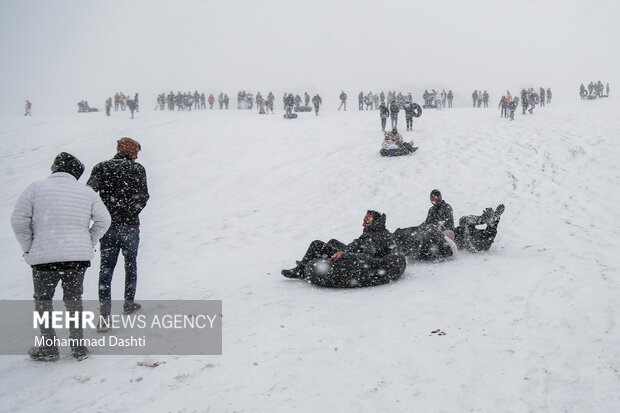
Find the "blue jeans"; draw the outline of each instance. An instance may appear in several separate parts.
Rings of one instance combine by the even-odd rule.
[[[124,297],[125,301],[134,301],[137,282],[137,258],[139,242],[139,227],[135,226],[111,226],[104,236],[100,239],[101,253],[101,264],[99,278],[99,297],[101,312],[110,313],[111,307],[111,285],[114,269],[118,260],[119,252],[123,254],[125,266],[125,292]]]

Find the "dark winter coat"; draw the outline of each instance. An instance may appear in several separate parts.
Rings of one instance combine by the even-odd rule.
[[[519,102],[519,98],[513,98],[508,105],[509,110],[512,112],[513,112],[517,109]]]
[[[454,230],[454,223],[453,212],[451,206],[443,200],[434,205],[428,210],[428,214],[426,219],[422,225],[433,225],[438,227],[441,231],[448,230]]]
[[[395,101],[392,101],[391,105],[390,103],[390,114],[391,118],[395,119],[398,118],[398,113],[400,109],[399,108]]]
[[[412,119],[414,116],[414,111],[415,113],[414,107],[412,103],[408,103],[404,106],[405,114],[405,115],[407,119]]]
[[[93,169],[87,184],[100,195],[112,218],[112,225],[138,226],[140,224],[138,215],[146,205],[149,198],[145,169],[142,165],[134,161],[127,155],[118,153],[112,159],[98,163]]]
[[[352,258],[365,261],[371,263],[375,258],[380,258],[388,254],[395,246],[392,234],[385,228],[386,220],[386,215],[373,211],[367,211],[374,217],[374,221],[368,228],[364,228],[363,233],[356,239],[349,244],[343,252],[343,258]]]
[[[387,119],[387,118],[390,114],[390,112],[387,106],[383,103],[381,103],[379,107],[380,117],[382,119]]]

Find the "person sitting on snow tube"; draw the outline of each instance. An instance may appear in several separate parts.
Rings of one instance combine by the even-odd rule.
[[[402,135],[399,134],[395,127],[391,132],[384,132],[384,139],[380,153],[383,156],[391,157],[396,156],[401,156],[410,154],[416,151],[418,148],[413,146],[413,140],[409,142],[404,142]]]
[[[406,266],[405,258],[396,250],[392,234],[385,228],[386,216],[376,211],[368,210],[363,221],[364,230],[361,236],[347,245],[337,240],[333,239],[326,243],[318,240],[312,242],[304,256],[293,269],[282,270],[282,275],[289,278],[305,279],[314,284],[326,287],[342,288],[363,287],[384,284],[397,279],[403,274]]]
[[[413,259],[420,260],[437,260],[449,257],[455,254],[457,250],[454,240],[454,222],[452,208],[442,197],[441,192],[437,189],[433,189],[430,194],[431,208],[429,208],[426,220],[418,226],[401,229],[397,229],[394,233],[395,241],[400,250],[406,255]]]

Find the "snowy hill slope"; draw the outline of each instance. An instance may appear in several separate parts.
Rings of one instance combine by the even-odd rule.
[[[0,119],[3,148],[0,165],[1,256],[4,269],[0,283],[1,299],[30,299],[33,283],[10,228],[9,217],[18,195],[31,181],[47,176],[53,157],[62,150],[73,153],[87,165],[87,175],[96,162],[113,156],[117,138],[129,135],[143,144],[139,160],[147,169],[151,198],[142,216],[137,299],[222,299],[224,310],[223,356],[159,357],[165,364],[153,369],[137,366],[145,357],[103,356],[94,351],[88,360],[78,363],[66,358],[54,364],[37,364],[20,355],[0,357],[0,402],[5,411],[217,411],[371,411],[512,411],[617,411],[620,407],[620,332],[616,324],[620,304],[618,223],[620,134],[617,102],[612,98],[595,102],[555,103],[511,122],[499,117],[499,111],[464,108],[425,112],[405,138],[421,148],[411,157],[383,159],[378,153],[381,136],[377,112],[326,112],[317,117],[306,113],[294,121],[242,111],[174,113],[144,112],[131,122],[125,113],[106,118],[102,113]],[[438,264],[410,263],[402,279],[390,285],[358,290],[326,290],[279,276],[279,270],[293,266],[313,239],[350,241],[361,233],[362,218],[367,208],[386,212],[389,230],[422,223],[430,204],[427,196],[434,187],[440,189],[458,217],[506,203],[496,242],[487,254],[462,254],[455,260]],[[96,299],[98,259],[87,272],[84,298]],[[123,271],[117,268],[112,297],[121,298]],[[430,334],[439,328],[447,335]]]

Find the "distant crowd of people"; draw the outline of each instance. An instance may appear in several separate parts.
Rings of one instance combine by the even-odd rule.
[[[106,116],[110,116],[112,107],[113,105],[115,111],[121,110],[122,111],[129,109],[131,113],[131,118],[134,119],[134,112],[139,111],[139,93],[135,93],[133,98],[129,95],[125,95],[122,91],[115,94],[113,98],[111,97],[105,100],[105,106]]]
[[[208,99],[204,92],[200,93],[196,90],[192,94],[191,92],[181,93],[179,90],[176,94],[171,91],[168,94],[162,93],[157,96],[157,103],[154,110],[165,110],[166,108],[170,111],[181,111],[202,110],[206,109],[206,104],[209,103],[209,109],[212,109],[215,101],[213,94],[209,94]],[[229,101],[228,95],[221,93],[218,98],[220,109],[228,109]]]
[[[472,94],[473,107],[483,107],[488,108],[489,97],[489,93],[485,89],[484,92],[483,92],[479,90],[474,90]]]
[[[304,91],[304,97],[303,101],[299,94],[294,95],[293,93],[289,93],[285,92],[283,96],[283,105],[285,112],[285,118],[294,118],[293,112],[309,112],[313,109],[309,106],[311,100],[314,107],[315,113],[318,117],[319,112],[319,108],[322,104],[322,100],[321,95],[317,94],[311,99],[309,93]],[[269,96],[273,96],[271,92],[270,92]],[[273,108],[272,111],[273,114]]]
[[[444,88],[441,93],[438,90],[432,89],[431,92],[425,91],[423,95],[424,103],[423,108],[432,108],[441,109],[446,107],[451,108],[453,103],[454,95],[451,89],[447,93]]]
[[[407,110],[408,104],[410,113],[414,104],[411,92],[406,93],[393,91],[374,93],[360,91],[358,95],[358,110],[378,110],[382,119],[391,118],[397,120],[396,110],[392,110],[391,105],[395,103],[397,110]],[[200,93],[196,90],[192,92],[171,92],[158,94],[155,110],[183,111],[204,110],[209,104],[209,109],[213,109],[216,101],[215,96],[211,93],[207,96],[204,92]],[[536,105],[544,106],[550,103],[552,95],[551,89],[541,87],[537,90],[531,88],[522,90],[520,99],[513,99],[509,92],[500,99],[501,117],[510,117],[510,113],[521,103],[524,115],[526,111],[532,113]],[[241,91],[237,92],[237,110],[257,109],[259,113],[274,113],[274,94],[270,91],[265,99],[258,91],[255,97],[252,92]],[[323,103],[319,94],[311,98],[307,91],[303,93],[303,98],[298,94],[287,93],[283,94],[283,108],[286,113],[311,111],[311,101],[318,116],[318,107]],[[110,116],[112,108],[116,111],[130,110],[133,118],[135,112],[139,112],[139,94],[135,93],[134,98],[120,91],[105,101],[106,116]],[[441,90],[431,89],[431,91],[425,90],[422,96],[423,102],[422,107],[439,109],[453,107],[454,94],[452,90]],[[600,80],[596,82],[592,81],[586,86],[582,82],[579,92],[582,100],[589,100],[609,96],[610,87],[608,82],[604,85]],[[474,108],[489,107],[490,96],[487,90],[474,90],[472,94],[472,104]],[[216,99],[220,110],[229,110],[229,96],[221,91]],[[344,89],[339,96],[340,103],[338,110],[346,111],[348,96]],[[88,106],[88,102],[84,100],[78,103],[78,112],[98,111]],[[24,116],[31,116],[32,103],[26,99]],[[385,122],[382,122],[382,130],[385,130]]]
[[[358,110],[381,110],[381,105],[383,104],[389,107],[394,102],[400,110],[404,110],[408,103],[413,103],[413,97],[411,92],[405,93],[393,91],[374,93],[370,91],[366,94],[361,90],[358,95]],[[439,94],[439,101],[441,106],[445,107],[448,100],[450,108],[452,104],[452,100],[454,96],[452,92],[446,93],[445,90],[441,93],[437,92],[433,89],[431,94],[426,90],[423,95],[423,98],[425,103],[423,107],[431,107],[435,108],[435,93]],[[343,108],[346,112],[346,105],[348,97],[346,92],[342,91],[339,97],[341,102],[338,110]]]
[[[608,97],[609,95],[610,87],[608,81],[604,87],[603,82],[599,81],[595,83],[591,81],[586,88],[583,83],[580,86],[580,96],[582,100],[590,99],[590,100],[602,97]]]
[[[540,86],[538,93],[534,88],[524,89],[521,90],[521,97],[513,97],[509,90],[502,96],[498,105],[500,109],[500,116],[514,120],[514,115],[520,103],[522,107],[522,114],[525,115],[527,110],[531,115],[537,104],[544,108],[544,106],[551,103],[552,93],[550,88],[545,89]]]

